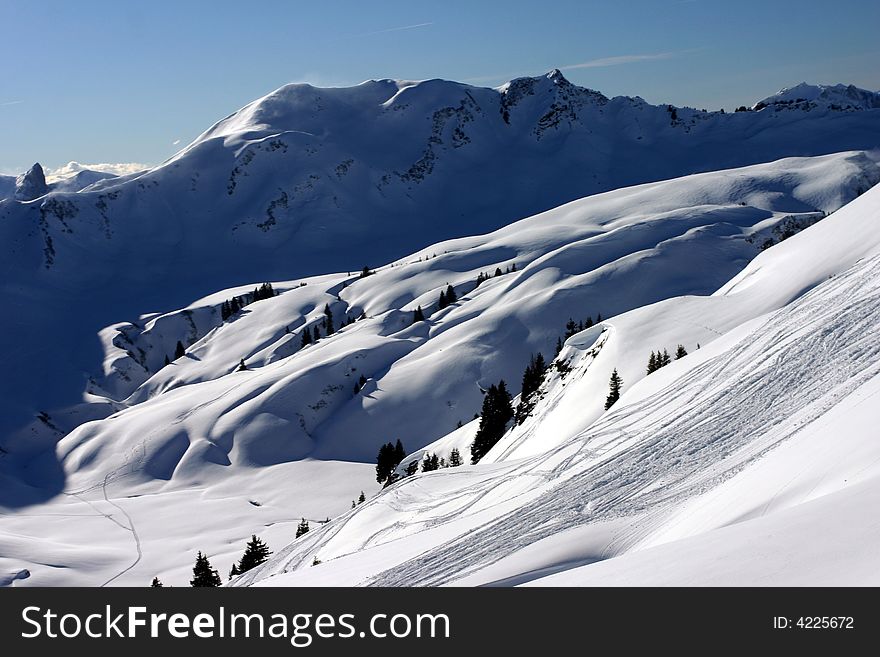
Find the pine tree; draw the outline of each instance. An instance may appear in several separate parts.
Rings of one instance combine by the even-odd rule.
[[[511,402],[511,397],[502,379],[497,386],[492,384],[484,397],[479,427],[471,447],[471,457],[472,463],[477,463],[501,438],[505,432],[507,423],[514,417],[514,413]]]
[[[612,373],[610,380],[610,389],[605,404],[605,411],[610,408],[619,400],[621,387],[622,387],[623,381],[615,368]]]
[[[363,491],[361,491],[357,501],[359,505],[360,504],[364,502],[365,502],[365,495]]]
[[[222,321],[226,321],[231,315],[230,306],[228,300],[224,300],[221,306],[221,317]]]
[[[162,582],[160,581],[158,577],[154,577],[150,586],[155,588],[162,587],[164,586]]]
[[[238,567],[238,572],[243,573],[265,562],[271,553],[267,545],[259,538],[253,534],[251,540],[247,542],[244,553],[239,562]]]
[[[688,354],[688,353],[683,345],[679,344],[677,347],[675,354],[675,358],[676,360],[682,358]]]
[[[577,332],[577,325],[574,320],[570,318],[566,324],[565,329],[565,337],[566,339],[576,334]]]
[[[164,364],[165,366],[170,365],[171,362],[168,356],[166,355],[164,359]]]
[[[190,582],[192,587],[218,587],[223,583],[216,570],[212,568],[208,558],[199,551],[193,570],[193,578]]]
[[[328,336],[335,332],[334,321],[332,312],[329,306],[329,304],[325,304],[324,314],[325,316],[325,322],[326,332]]]
[[[494,273],[494,276],[497,277],[502,276],[503,273],[500,267],[496,267],[496,269]]]
[[[360,276],[360,278],[364,278],[374,273],[366,264],[361,271]]]
[[[426,320],[424,314],[420,306],[419,305],[415,311],[414,310],[412,324],[422,321]]]
[[[317,326],[313,326],[312,337],[313,342],[316,342],[320,339],[321,335],[319,330]]]
[[[535,404],[533,397],[534,393],[538,390],[545,377],[546,365],[542,354],[538,352],[537,356],[532,355],[528,364],[523,374],[520,400],[515,413],[516,423],[521,424],[533,409]]]
[[[377,456],[376,475],[376,479],[378,483],[382,483],[383,481],[387,480],[393,471],[391,462],[394,457],[394,447],[390,442],[380,446]]]
[[[599,314],[597,314],[596,322],[597,324],[603,322],[602,317],[600,312]]]
[[[302,332],[301,347],[304,347],[312,343],[311,333],[307,325]]]
[[[657,361],[657,356],[653,350],[650,356],[646,370],[646,374],[650,374],[654,372],[658,368]]]
[[[185,355],[185,349],[181,341],[177,341],[174,357],[175,361]]]
[[[229,572],[229,578],[230,580],[239,575],[241,573],[240,572],[236,563],[233,563]]]
[[[248,370],[248,369],[243,358],[240,358],[240,363],[237,369],[237,371],[244,371]]]
[[[453,448],[450,454],[449,463],[449,467],[457,467],[463,464],[458,448]]]
[[[662,367],[667,365],[672,361],[666,349],[664,349],[661,356],[658,351],[659,367]]]
[[[585,328],[589,328],[593,326],[594,324],[591,316],[588,316],[588,317],[585,322]]]
[[[403,460],[407,454],[401,441],[397,438],[394,448],[394,467],[396,468]]]
[[[437,455],[435,454],[426,453],[424,458],[422,461],[422,472],[430,472],[439,469],[439,460]]]
[[[309,532],[309,525],[308,521],[304,518],[302,518],[296,529],[295,538],[298,538],[304,534]]]
[[[407,466],[405,470],[405,473],[408,477],[417,473],[419,464],[417,460],[412,460]]]
[[[438,309],[442,309],[446,307],[448,304],[446,296],[444,291],[441,290],[439,299],[438,304]]]
[[[446,289],[445,295],[446,303],[447,305],[451,305],[457,301],[457,296],[454,289],[450,283]]]
[[[563,342],[561,337],[557,338],[557,342],[555,347],[555,351],[554,358],[560,354],[562,350],[563,346]]]

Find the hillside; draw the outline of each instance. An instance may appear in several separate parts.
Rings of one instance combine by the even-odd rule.
[[[483,233],[587,195],[645,182],[779,159],[877,147],[878,110],[817,104],[806,108],[775,105],[753,112],[724,113],[651,105],[638,98],[612,98],[571,84],[556,70],[544,76],[516,79],[494,90],[441,80],[413,81],[371,80],[355,87],[322,89],[300,84],[283,86],[218,122],[174,157],[149,172],[97,181],[81,191],[45,194],[40,184],[0,203],[0,241],[5,277],[0,302],[13,312],[0,337],[14,347],[7,356],[7,367],[20,375],[0,381],[0,445],[38,416],[77,404],[103,355],[95,334],[118,319],[182,307],[212,292],[249,282],[288,280],[334,271],[352,271],[390,261],[436,241]]]
[[[880,303],[880,189],[874,189],[823,221],[765,251],[713,295],[674,298],[626,313],[571,338],[560,356],[572,365],[567,388],[556,396],[557,377],[548,380],[535,417],[543,425],[560,415],[570,428],[560,443],[526,458],[508,459],[501,443],[493,453],[497,462],[408,476],[363,505],[278,552],[270,562],[236,580],[237,584],[284,585],[593,584],[876,585],[878,522],[865,514],[880,494],[880,456],[874,430],[878,417],[874,400],[880,381],[876,340]],[[578,429],[569,398],[584,400],[582,381],[616,366],[625,373],[643,366],[646,349],[677,339],[689,344],[705,329],[693,325],[696,318],[722,335],[648,377],[631,374],[621,400],[595,422],[585,418]]]
[[[222,303],[252,291],[257,284],[222,290],[178,310],[115,321],[99,332],[101,351],[85,402],[35,421],[30,432],[7,443],[4,504],[18,509],[0,521],[1,570],[30,569],[29,583],[140,584],[158,573],[166,583],[185,583],[194,550],[207,550],[224,570],[249,534],[259,531],[275,547],[286,543],[301,516],[316,521],[343,516],[362,489],[371,498],[379,489],[372,469],[378,445],[400,437],[411,453],[439,439],[444,456],[454,443],[466,450],[485,388],[504,377],[515,391],[530,354],[541,350],[549,360],[568,319],[611,318],[608,323],[570,338],[560,357],[572,367],[566,378],[551,376],[533,416],[506,438],[479,467],[442,471],[434,481],[457,482],[462,475],[495,487],[513,457],[551,455],[571,445],[600,415],[610,367],[620,367],[627,389],[641,377],[649,350],[683,344],[702,355],[718,335],[794,299],[807,284],[803,276],[780,275],[788,284],[768,286],[774,293],[707,313],[704,297],[721,287],[760,253],[757,264],[801,236],[830,224],[870,249],[871,239],[835,211],[880,180],[877,162],[862,152],[802,158],[648,184],[589,197],[486,234],[434,244],[362,277],[355,271],[274,283],[278,295],[251,303],[224,322]],[[335,334],[301,347],[305,328],[322,330],[325,304],[333,310]],[[513,505],[520,485],[530,489],[531,474],[498,490]],[[90,553],[82,547],[95,533],[110,530],[107,541]],[[812,285],[840,265],[845,256],[829,253],[830,270],[816,269]],[[393,487],[364,508],[381,508],[405,487]],[[756,282],[772,265],[752,265],[740,277]],[[436,301],[451,284],[457,300],[441,310]],[[405,513],[433,508],[417,495]],[[173,505],[180,525],[169,526],[167,507]],[[413,324],[413,313],[420,305],[427,320]],[[593,365],[596,338],[605,343]],[[174,359],[177,340],[187,353]],[[50,526],[54,542],[41,541]],[[846,258],[859,257],[849,246]]]

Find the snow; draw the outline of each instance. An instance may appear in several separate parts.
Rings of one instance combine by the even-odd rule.
[[[286,85],[219,122],[173,158],[154,170],[100,180],[84,178],[32,201],[0,200],[4,279],[6,370],[15,374],[0,381],[0,582],[7,585],[145,585],[156,575],[167,584],[186,585],[198,549],[224,574],[253,532],[277,551],[270,563],[235,580],[239,585],[510,585],[553,582],[724,582],[810,583],[797,548],[809,523],[823,526],[855,499],[873,500],[879,456],[869,437],[877,382],[878,196],[877,113],[869,104],[840,111],[826,89],[815,94],[809,108],[779,103],[777,109],[727,115],[669,108],[579,89],[556,71],[487,90],[445,81],[370,81],[345,90]],[[378,446],[400,438],[411,454],[400,468],[430,452],[446,458],[457,447],[467,464],[483,390],[503,377],[515,393],[531,353],[549,356],[568,319],[583,320],[601,313],[605,321],[570,338],[548,374],[531,417],[509,431],[479,465],[416,474],[381,490],[373,470]],[[835,553],[831,529],[809,554],[824,561],[818,582],[848,582],[875,564],[866,549]],[[269,280],[279,293],[222,321],[220,304]],[[646,377],[648,354],[685,344],[689,355]],[[608,413],[602,409],[610,373],[615,367],[624,378],[624,396]],[[754,564],[745,551],[758,540],[773,557]],[[659,554],[670,566],[646,574],[645,554]],[[710,549],[739,566],[712,572]],[[305,516],[314,530],[290,544],[295,525]],[[440,310],[437,297],[451,284],[459,300]],[[322,328],[317,344],[300,346],[305,328]],[[846,534],[870,541],[877,527],[869,523]],[[321,327],[325,305],[333,311],[335,334]],[[187,353],[166,366],[180,340]],[[829,442],[830,427],[846,434]],[[367,502],[349,508],[362,490]],[[412,323],[419,306],[427,321]]]
[[[362,509],[287,547],[270,563],[236,582],[276,585],[325,584],[409,585],[523,583],[544,585],[673,584],[847,585],[876,583],[878,522],[864,515],[880,493],[880,448],[874,438],[880,377],[876,336],[880,294],[880,237],[861,245],[862,229],[876,225],[880,189],[875,189],[818,225],[765,252],[740,275],[773,268],[778,277],[766,277],[741,292],[671,300],[613,318],[600,357],[653,308],[703,303],[707,315],[725,304],[742,308],[784,298],[779,309],[748,318],[708,345],[631,387],[610,411],[559,446],[529,458],[421,475],[394,485]],[[802,266],[823,245],[844,256],[831,277]],[[789,300],[777,288],[811,290]],[[305,562],[317,554],[325,562],[313,571]]]
[[[803,82],[795,86],[783,89],[775,94],[757,103],[756,107],[779,104],[800,103],[811,103],[814,107],[819,105],[830,106],[846,110],[859,110],[880,108],[880,92],[870,91],[850,85],[814,85]]]

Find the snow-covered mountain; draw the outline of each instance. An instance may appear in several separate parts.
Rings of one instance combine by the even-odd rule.
[[[494,90],[440,80],[415,82],[375,80],[350,88],[321,89],[301,84],[284,86],[223,119],[163,165],[148,172],[98,181],[76,193],[51,193],[28,202],[0,200],[0,247],[6,268],[0,301],[16,315],[0,336],[15,348],[6,365],[16,372],[52,372],[51,376],[27,374],[0,382],[0,436],[19,430],[39,414],[76,403],[102,354],[95,334],[118,319],[182,306],[214,291],[251,281],[284,280],[331,271],[355,270],[397,258],[440,239],[483,233],[588,194],[675,176],[801,156],[877,147],[879,110],[839,111],[830,106],[726,114],[648,104],[639,98],[612,98],[571,84],[556,70],[542,77],[516,79]]]
[[[567,320],[615,316],[669,297],[712,294],[759,253],[831,213],[880,180],[877,161],[862,152],[802,158],[627,188],[583,199],[484,235],[441,242],[380,268],[365,278],[352,271],[276,283],[277,296],[252,303],[224,322],[220,310],[223,302],[253,290],[254,284],[217,292],[180,310],[113,324],[101,332],[103,373],[92,380],[86,403],[37,420],[28,432],[8,442],[6,460],[21,478],[3,480],[6,499],[35,502],[51,494],[52,500],[8,517],[0,524],[5,569],[29,568],[33,583],[102,583],[140,583],[158,573],[168,583],[185,583],[193,549],[206,549],[226,568],[242,539],[259,530],[275,545],[284,544],[301,516],[315,521],[342,515],[362,489],[372,496],[377,490],[372,463],[379,445],[400,437],[417,459],[423,446],[447,456],[453,445],[467,454],[484,388],[504,377],[515,391],[530,354],[541,350],[549,358]],[[547,403],[488,455],[486,463],[553,451],[600,417],[611,361],[593,362],[592,332],[573,337],[561,355],[573,372],[548,381]],[[752,303],[712,321],[699,309],[685,320],[637,323],[628,360],[614,361],[629,385],[640,378],[649,350],[706,344],[739,323],[789,300],[783,293],[763,304]],[[81,516],[88,505],[129,518],[115,527],[97,562],[82,562],[79,546],[107,523],[103,515]],[[325,304],[332,308],[336,333],[301,348],[304,329],[321,328]],[[456,290],[457,302],[441,310],[436,303],[449,284]],[[167,526],[168,504],[185,520],[178,530]],[[59,544],[35,546],[49,524]],[[415,308],[422,307],[427,321],[412,324]],[[138,554],[130,552],[131,527],[136,528]],[[176,341],[186,344],[186,354],[174,360]],[[614,352],[622,342],[615,341],[602,348],[602,355]],[[482,478],[496,466],[482,465],[474,470]],[[44,563],[69,565],[63,572],[45,568]],[[341,319],[365,317],[339,329]],[[237,372],[240,358],[249,369]],[[477,286],[481,272],[490,277]]]
[[[754,109],[762,109],[770,106],[776,109],[790,107],[808,111],[818,108],[831,109],[838,111],[860,111],[880,108],[880,92],[870,91],[850,85],[814,85],[804,82],[792,87],[786,88],[769,97],[762,100],[755,104]]]
[[[880,325],[880,188],[876,188],[820,223],[765,251],[714,295],[674,298],[623,314],[571,338],[560,358],[571,366],[564,380],[557,372],[546,383],[533,420],[563,432],[552,446],[545,443],[528,458],[510,459],[514,436],[494,448],[495,464],[448,469],[410,476],[323,528],[291,543],[268,563],[236,579],[236,584],[301,585],[549,584],[730,585],[876,585],[880,528],[871,511],[880,499],[880,449],[874,428],[880,413],[874,399],[880,388],[880,349],[875,338]],[[624,372],[626,390],[618,403],[596,421],[572,411],[596,391],[589,380],[602,380],[613,366]],[[718,337],[649,376],[635,374],[650,347],[693,342],[713,330]]]
[[[457,448],[466,454],[485,389],[503,377],[514,391],[532,352],[551,358],[568,322],[613,318],[568,340],[530,418],[507,434],[479,467],[444,473],[457,500],[459,483],[511,509],[553,456],[577,449],[610,417],[601,408],[609,372],[617,366],[629,388],[642,377],[649,351],[686,345],[693,364],[752,319],[785,307],[823,279],[784,271],[785,285],[762,284],[755,295],[715,293],[756,257],[763,263],[802,232],[813,233],[880,180],[876,148],[880,113],[866,92],[825,87],[804,100],[786,95],[735,114],[650,105],[638,98],[612,98],[573,85],[555,72],[489,89],[438,80],[416,82],[376,80],[346,89],[285,86],[223,119],[159,168],[129,175],[47,183],[39,164],[18,178],[0,208],[0,248],[5,266],[0,298],[8,313],[0,328],[7,376],[0,379],[0,508],[0,576],[15,582],[26,567],[34,584],[139,584],[159,573],[168,583],[185,583],[195,549],[207,550],[226,567],[242,540],[257,530],[275,546],[285,544],[301,516],[316,522],[345,515],[360,491],[377,494],[373,465],[378,446],[399,437],[416,458]],[[349,526],[321,555],[333,559],[353,546],[383,543],[398,531],[380,520],[366,540],[357,526],[371,512],[403,494],[444,537],[449,525],[412,485],[396,486],[314,541]],[[868,234],[845,254],[815,258],[817,272],[839,273],[874,243]],[[243,298],[267,280],[281,293],[229,312],[228,301]],[[404,519],[413,536],[409,549],[443,546]],[[359,573],[385,583],[412,576],[405,568],[397,576]],[[259,577],[299,563],[293,557],[277,561]],[[321,330],[321,340],[304,347],[305,330]],[[452,287],[456,301],[440,307],[440,293]],[[327,337],[324,308],[332,311],[334,334]],[[113,536],[96,548],[91,538],[108,530]],[[677,363],[648,379],[660,382]]]

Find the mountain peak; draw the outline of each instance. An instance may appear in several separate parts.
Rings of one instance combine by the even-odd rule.
[[[16,182],[14,198],[20,201],[30,201],[46,194],[48,190],[44,172],[42,167],[37,161],[28,171],[17,177]]]
[[[787,105],[805,103],[816,105],[823,105],[837,109],[845,109],[860,110],[880,108],[880,93],[863,89],[851,84],[843,84],[827,85],[802,82],[791,87],[787,87],[772,95],[758,102],[754,107],[758,109],[773,105]]]

